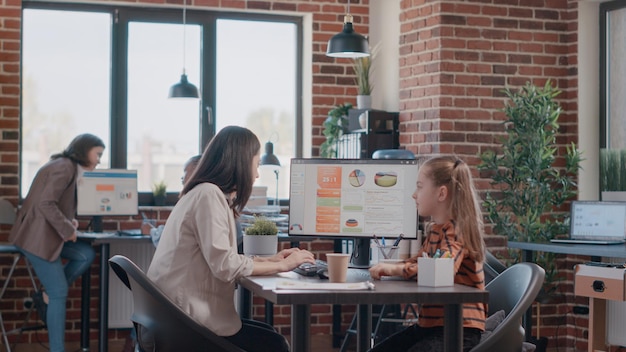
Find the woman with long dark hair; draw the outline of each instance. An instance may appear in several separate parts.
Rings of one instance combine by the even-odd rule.
[[[175,302],[195,319],[218,335],[223,336],[246,351],[290,351],[286,340],[270,326],[240,320],[235,308],[234,299],[235,284],[238,278],[253,275],[268,275],[291,270],[304,262],[315,263],[311,252],[294,248],[284,250],[271,257],[247,257],[237,253],[236,226],[235,221],[250,197],[254,181],[258,176],[258,168],[260,157],[260,144],[257,137],[249,130],[241,127],[230,126],[221,130],[208,145],[191,177],[185,184],[178,202],[168,218],[147,275]]]
[[[66,149],[61,153],[52,155],[50,161],[40,168],[35,177],[21,208],[18,212],[9,240],[18,247],[29,260],[45,290],[44,300],[48,304],[45,317],[41,317],[47,324],[51,352],[65,352],[64,345],[66,306],[69,285],[88,269],[96,255],[91,245],[83,242],[76,242],[78,222],[75,218],[77,205],[76,196],[76,184],[83,172],[92,170],[99,164],[105,145],[100,138],[91,134],[81,134],[74,138]],[[66,259],[65,265],[60,259]]]

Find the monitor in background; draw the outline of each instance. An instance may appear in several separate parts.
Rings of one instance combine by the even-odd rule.
[[[412,197],[416,184],[418,169],[417,160],[371,159],[305,159],[300,158],[291,160],[289,222],[289,234],[322,237],[367,239],[367,244],[374,235],[378,237],[397,238],[401,233],[406,238],[416,238],[418,217],[414,199]],[[365,245],[363,241],[355,241],[352,266],[364,267],[369,265],[369,245]]]
[[[102,216],[138,215],[138,201],[137,170],[115,169],[100,169],[102,170],[86,171],[77,183],[77,215],[82,216],[93,216],[92,223],[92,230],[95,232],[102,232]]]

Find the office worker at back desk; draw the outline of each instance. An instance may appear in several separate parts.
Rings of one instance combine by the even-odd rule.
[[[214,332],[247,351],[289,351],[286,339],[272,329],[242,322],[235,308],[234,299],[235,283],[239,277],[254,275],[268,275],[291,270],[305,262],[314,263],[313,253],[295,248],[281,251],[274,256],[265,258],[251,258],[237,253],[235,219],[249,199],[254,181],[258,176],[258,167],[260,156],[260,144],[257,137],[249,130],[241,127],[230,126],[221,130],[207,146],[195,171],[183,188],[181,197],[172,211],[167,221],[147,275],[175,302],[191,316]]]
[[[48,304],[45,321],[48,328],[50,352],[65,352],[64,344],[66,305],[69,285],[89,267],[95,256],[94,250],[88,243],[76,242],[78,222],[75,218],[76,210],[76,185],[83,172],[93,170],[99,163],[105,146],[101,139],[91,134],[81,134],[73,139],[67,148],[62,153],[51,155],[51,160],[38,171],[21,208],[18,213],[9,238],[12,243],[18,246],[31,263],[46,292],[44,299]],[[62,264],[61,258],[66,259],[68,263]]]
[[[480,210],[468,164],[453,156],[440,156],[428,160],[420,167],[417,183],[417,188],[413,194],[420,216],[430,216],[433,222],[427,226],[423,245],[417,255],[399,264],[380,263],[370,268],[371,277],[377,279],[383,276],[402,276],[406,279],[415,280],[417,273],[417,258],[425,253],[433,257],[438,250],[442,256],[451,255],[454,259],[455,283],[485,289],[483,266],[485,246],[482,234],[482,223]],[[443,351],[443,306],[433,305],[421,305],[419,313],[419,323],[389,337],[373,347],[372,352],[395,351]],[[480,342],[481,335],[485,328],[486,306],[482,303],[472,303],[463,305],[463,350],[468,351]]]

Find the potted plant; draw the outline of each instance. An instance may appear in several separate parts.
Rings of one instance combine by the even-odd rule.
[[[356,100],[358,109],[371,109],[371,94],[373,90],[374,86],[370,81],[370,75],[372,60],[372,56],[363,57],[355,58],[353,64],[353,68],[355,72],[356,76],[357,90],[358,92]]]
[[[582,156],[573,143],[564,150],[563,161],[557,161],[559,148],[557,147],[558,119],[561,109],[554,99],[560,92],[547,81],[542,89],[528,83],[517,93],[507,89],[503,92],[510,100],[503,109],[507,117],[504,122],[506,135],[503,139],[498,152],[490,150],[482,153],[479,168],[483,177],[490,178],[493,189],[487,193],[484,204],[488,219],[493,225],[493,233],[507,236],[510,241],[531,242],[547,242],[558,235],[566,234],[569,226],[569,214],[562,212],[562,205],[576,195],[577,189],[576,178]],[[556,289],[558,281],[554,253],[536,252],[536,262],[545,269],[546,275],[543,291],[537,300],[545,302]],[[518,262],[521,255],[520,251],[510,251],[512,262]]]
[[[256,217],[252,226],[245,229],[245,233],[243,239],[243,250],[245,255],[256,255],[269,256],[277,253],[278,243],[278,228],[274,222],[264,217]]]
[[[344,103],[336,106],[329,111],[327,119],[324,121],[323,125],[324,129],[322,133],[326,137],[326,141],[320,146],[320,157],[325,158],[335,158],[337,155],[337,144],[340,137],[344,134],[348,124],[348,111],[352,108],[352,104],[348,103]]]
[[[160,181],[160,182],[154,184],[152,189],[153,193],[154,203],[155,206],[161,206],[165,205],[166,201],[167,186],[165,182],[164,181]]]
[[[600,181],[601,199],[605,201],[626,201],[626,149],[601,149],[600,154]]]

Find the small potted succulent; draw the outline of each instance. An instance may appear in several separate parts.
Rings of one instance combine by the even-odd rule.
[[[264,217],[256,217],[254,223],[249,227],[245,229],[245,233],[243,239],[243,250],[245,255],[251,255],[270,256],[277,253],[278,243],[278,228],[274,222]]]
[[[155,206],[164,206],[166,202],[167,186],[165,182],[164,181],[160,181],[160,182],[154,184],[152,189],[153,193],[154,203]]]

